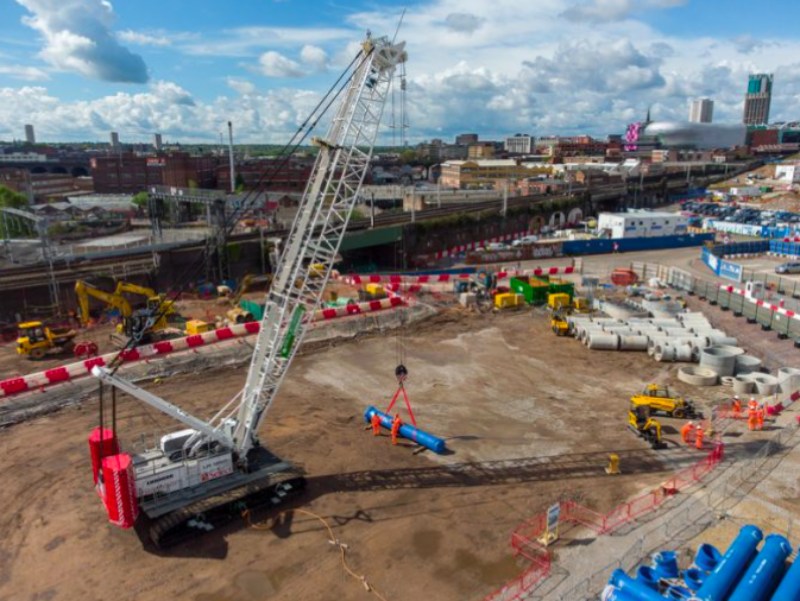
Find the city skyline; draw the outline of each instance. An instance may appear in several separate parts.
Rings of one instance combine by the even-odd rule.
[[[393,35],[401,12],[396,2],[356,0],[345,8],[333,3],[292,1],[242,2],[229,12],[211,1],[196,1],[191,11],[175,0],[109,4],[103,0],[0,0],[6,25],[0,52],[0,139],[23,139],[25,123],[35,126],[37,141],[107,140],[113,130],[126,142],[147,142],[158,131],[169,141],[215,143],[230,118],[238,143],[278,143],[287,140],[352,57],[367,28],[377,35]],[[685,120],[688,101],[703,95],[714,99],[714,122],[740,123],[748,74],[758,72],[775,73],[771,112],[772,120],[800,119],[800,64],[792,59],[800,54],[800,38],[787,26],[800,11],[792,2],[775,2],[784,17],[760,22],[757,34],[741,0],[733,0],[722,15],[696,0],[631,0],[543,1],[530,8],[511,1],[409,1],[399,37],[408,41],[408,139],[410,143],[476,130],[485,138],[501,139],[520,131],[539,136],[622,133],[627,123],[640,120],[650,105],[657,120]],[[392,134],[385,131],[380,143],[392,143]]]

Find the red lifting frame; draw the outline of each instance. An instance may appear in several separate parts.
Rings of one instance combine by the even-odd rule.
[[[400,380],[398,388],[385,412],[390,415],[391,409],[395,404],[402,391],[402,393],[410,418],[412,424],[415,428],[417,425],[411,406],[408,395],[405,390],[404,385],[402,380]]]

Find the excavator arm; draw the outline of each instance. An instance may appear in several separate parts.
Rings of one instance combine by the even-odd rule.
[[[107,292],[91,285],[81,280],[77,280],[75,286],[75,293],[78,301],[81,324],[86,325],[89,321],[89,299],[93,298],[102,302],[111,307],[119,310],[122,317],[129,318],[133,311],[131,306],[125,297],[120,294]]]

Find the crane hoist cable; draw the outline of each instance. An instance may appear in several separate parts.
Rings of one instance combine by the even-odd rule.
[[[369,53],[359,51],[297,129],[295,133],[279,152],[281,160],[272,171],[267,180],[267,171],[263,172],[254,189],[247,193],[241,205],[222,223],[227,235],[231,233],[241,214],[250,209],[252,204],[259,194],[272,180],[286,164],[293,153],[299,148],[333,104],[347,87],[362,63],[369,57]],[[185,270],[183,281],[174,290],[169,301],[162,304],[153,316],[149,316],[148,323],[154,323],[164,316],[168,306],[178,300],[204,266],[209,257],[201,253],[195,263]],[[147,328],[144,327],[134,334],[111,360],[108,365],[114,375],[122,364],[124,354],[138,345]],[[99,381],[99,394],[102,400],[103,381]],[[100,412],[100,420],[102,423],[102,402]],[[247,200],[252,196],[253,200]]]
[[[241,214],[250,209],[260,193],[272,180],[286,164],[292,155],[303,143],[347,86],[360,65],[369,55],[359,52],[341,74],[299,127],[291,139],[284,146],[279,153],[280,160],[267,178],[267,170],[262,174],[254,189],[248,192],[240,205],[230,216],[226,216],[223,225],[227,234],[231,233]],[[186,290],[209,258],[202,254],[186,271],[182,282],[173,293],[170,302],[175,302]],[[134,334],[110,362],[109,366],[114,374],[121,364],[124,353],[138,345],[145,331],[145,327]],[[170,303],[164,303],[151,319],[153,323],[163,317]]]

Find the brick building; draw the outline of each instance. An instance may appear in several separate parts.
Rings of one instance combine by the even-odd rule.
[[[186,153],[175,153],[152,157],[137,156],[129,153],[123,153],[117,155],[91,158],[91,167],[95,191],[99,193],[137,193],[146,190],[148,186],[161,185],[184,187],[214,188],[216,183],[216,171],[218,159],[212,156],[193,156]]]
[[[283,165],[281,159],[261,159],[248,161],[237,164],[235,168],[236,177],[243,183],[245,190],[262,189],[268,191],[277,191],[301,193],[304,191],[315,159],[306,159],[292,158]],[[228,165],[219,165],[216,169],[216,188],[223,190],[230,190],[230,171]],[[263,184],[259,185],[263,177]]]

